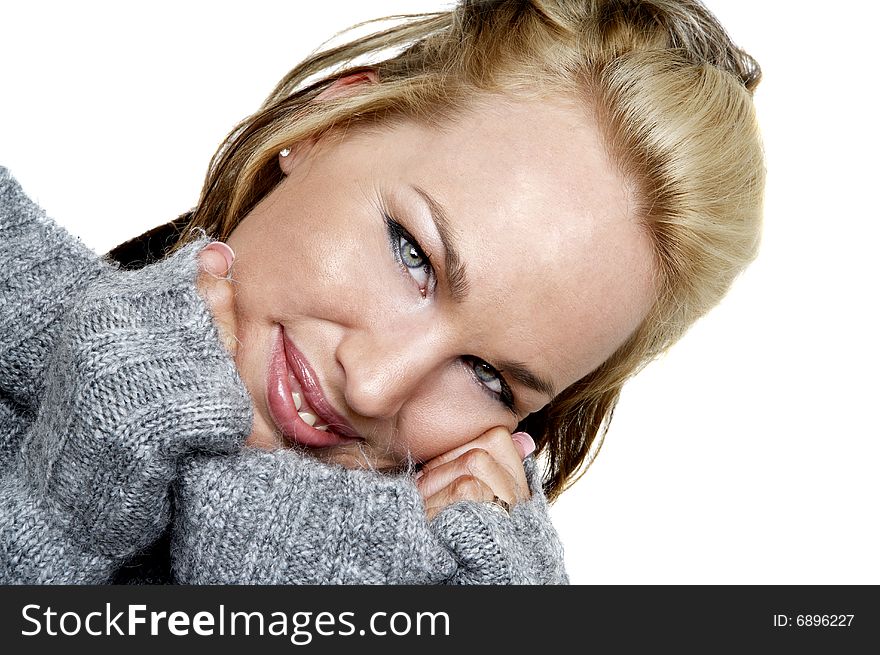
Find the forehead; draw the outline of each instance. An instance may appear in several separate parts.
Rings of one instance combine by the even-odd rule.
[[[627,186],[605,151],[599,129],[582,102],[572,99],[525,100],[494,96],[482,100],[439,129],[406,122],[396,126],[372,147],[378,171],[405,195],[413,185],[425,190],[445,207],[455,243],[470,277],[470,295],[457,311],[485,352],[521,361],[557,382],[560,389],[586,374],[612,354],[644,317],[651,299],[651,244],[632,214]]]

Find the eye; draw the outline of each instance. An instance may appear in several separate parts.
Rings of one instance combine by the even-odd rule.
[[[430,260],[413,237],[398,223],[386,215],[385,218],[392,252],[397,260],[407,271],[417,283],[423,297],[427,295],[429,288],[434,277],[434,272]]]
[[[485,362],[475,361],[472,365],[475,374],[478,380],[494,393],[501,394],[502,390],[501,379],[497,371]]]
[[[419,269],[424,267],[425,262],[425,258],[418,248],[416,247],[404,237],[400,237],[398,245],[400,256],[404,265],[411,269]]]
[[[514,401],[512,393],[501,373],[488,363],[476,357],[465,357],[464,360],[472,370],[475,378],[485,389],[489,393],[509,409],[513,411],[514,405]]]

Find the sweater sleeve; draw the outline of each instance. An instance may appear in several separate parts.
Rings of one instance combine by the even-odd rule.
[[[175,516],[172,528],[171,560],[175,582],[187,584],[438,584],[453,575],[456,562],[431,533],[426,519],[422,500],[413,482],[405,475],[389,475],[367,470],[354,470],[326,464],[292,450],[266,451],[247,449],[226,457],[196,457],[187,463],[175,485]]]
[[[535,584],[566,582],[560,543],[550,523],[540,486],[532,486],[537,495],[513,508],[510,518],[481,503],[456,503],[440,513],[433,522],[428,522],[421,496],[407,475],[389,475],[328,465],[293,451],[266,452],[246,450],[232,456],[195,458],[188,463],[175,486],[175,517],[172,530],[172,563],[176,582],[192,584]]]
[[[511,508],[509,515],[490,504],[465,501],[454,503],[438,514],[431,526],[442,544],[453,554],[458,564],[455,574],[446,582],[458,585],[482,584],[501,585],[519,584],[536,585],[555,585],[568,584],[562,544],[550,520],[549,505],[541,487],[537,463],[532,456],[524,462],[532,496],[528,501],[518,503]]]
[[[4,549],[0,570],[0,582],[106,582],[120,564],[154,541],[164,531],[170,516],[170,486],[181,460],[194,452],[227,453],[237,450],[250,430],[252,411],[249,398],[233,362],[220,341],[211,313],[196,289],[197,253],[203,243],[196,243],[158,263],[137,271],[108,270],[92,281],[65,310],[44,367],[46,382],[36,414],[21,438],[21,446],[0,487],[0,548]]]
[[[5,168],[0,167],[0,400],[9,408],[31,416],[37,410],[45,377],[41,373],[61,327],[60,318],[67,304],[109,266],[81,242],[45,216],[44,212],[26,196],[19,185]],[[0,434],[0,439],[7,439],[9,434]]]

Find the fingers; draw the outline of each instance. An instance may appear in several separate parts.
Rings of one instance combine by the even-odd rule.
[[[234,357],[237,351],[238,343],[236,336],[235,303],[234,285],[231,276],[231,270],[235,255],[229,246],[221,242],[212,242],[203,248],[198,255],[199,273],[197,284],[200,293],[207,303],[215,320],[221,340],[228,351]]]
[[[527,455],[534,450],[534,443],[530,436],[524,433],[511,434],[506,428],[498,427],[488,431],[475,439],[426,463],[420,472],[416,484],[425,502],[429,518],[451,503],[461,500],[470,500],[480,502],[491,502],[496,496],[513,505],[530,497],[529,488],[522,462],[523,455]]]
[[[478,455],[473,459],[460,459],[469,452],[476,449],[484,451],[516,481],[517,493],[514,498],[529,498],[528,486],[522,463],[522,454],[526,449],[519,443],[524,440],[522,436],[514,438],[506,428],[499,426],[487,431],[475,439],[435,458],[425,463],[422,470],[426,476],[428,472],[454,461],[460,460],[458,466],[466,467],[481,462],[482,458]],[[516,433],[524,436],[531,445],[533,450],[534,443],[526,433]],[[499,494],[503,498],[509,502],[515,501]]]
[[[231,270],[235,256],[233,250],[225,243],[219,241],[215,241],[204,247],[199,253],[198,257],[201,270],[212,275],[219,277],[226,277]]]
[[[454,460],[466,452],[475,448],[481,448],[498,456],[502,460],[521,468],[521,458],[509,431],[503,427],[499,426],[489,430],[473,440],[438,456],[424,464],[423,468],[429,470]]]
[[[425,471],[418,479],[417,484],[422,495],[426,498],[434,495],[463,477],[471,477],[479,480],[495,491],[493,495],[497,495],[512,504],[518,499],[527,495],[527,487],[519,490],[516,476],[487,451],[480,448],[475,448],[464,453],[454,460]]]
[[[429,520],[433,519],[442,509],[456,502],[467,500],[479,502],[491,502],[497,495],[491,487],[480,479],[469,475],[465,475],[455,479],[436,493],[425,499],[426,514]]]
[[[514,442],[520,455],[523,460],[536,450],[536,445],[531,436],[525,432],[518,432],[511,435],[511,438]]]

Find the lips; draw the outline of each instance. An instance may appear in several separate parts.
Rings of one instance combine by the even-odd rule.
[[[267,398],[270,415],[288,443],[294,443],[313,448],[322,448],[350,443],[361,439],[360,435],[332,406],[326,399],[314,371],[306,359],[284,332],[283,326],[278,325],[272,349],[267,379]]]

